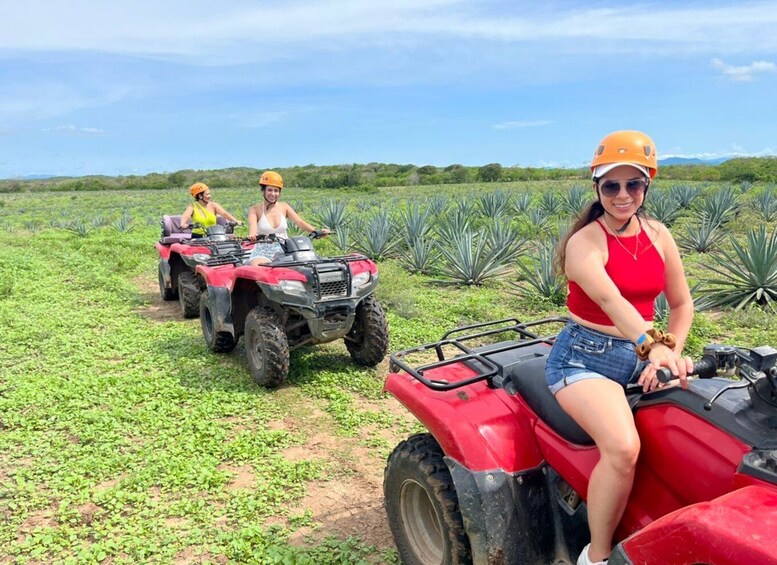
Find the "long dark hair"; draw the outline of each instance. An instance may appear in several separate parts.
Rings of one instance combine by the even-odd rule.
[[[589,203],[580,213],[575,222],[567,233],[558,244],[556,256],[556,269],[559,274],[563,275],[565,271],[566,247],[569,240],[575,233],[579,231],[587,225],[595,221],[604,214],[604,208],[598,199]]]

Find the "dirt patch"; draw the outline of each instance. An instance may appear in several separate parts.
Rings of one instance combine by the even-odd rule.
[[[141,316],[158,322],[179,321],[183,319],[178,301],[163,301],[159,293],[158,282],[145,277],[136,278],[133,282],[138,287],[139,293],[139,298],[143,304],[136,310]]]
[[[101,511],[101,508],[97,505],[91,502],[88,502],[76,508],[82,516],[82,523],[88,526],[91,525],[94,520],[96,514]]]
[[[225,486],[225,490],[232,491],[242,489],[252,489],[255,485],[255,475],[252,467],[248,465],[235,466],[227,464],[222,464],[217,467],[218,470],[227,472],[233,475],[233,478],[231,482]]]
[[[204,550],[200,549],[187,548],[175,556],[172,562],[177,565],[183,565],[197,563],[213,563],[224,564],[228,562],[227,556],[214,556]]]
[[[31,513],[19,528],[19,532],[24,533],[30,532],[37,528],[55,528],[58,524],[55,517],[56,509],[52,508],[48,508]]]

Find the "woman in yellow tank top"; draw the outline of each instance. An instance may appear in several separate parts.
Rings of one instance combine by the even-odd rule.
[[[218,214],[229,220],[237,223],[237,225],[242,225],[242,222],[238,220],[230,214],[222,207],[211,199],[210,190],[206,184],[199,182],[192,185],[189,190],[195,201],[186,208],[181,218],[181,228],[186,230],[189,226],[189,221],[200,224],[203,227],[193,228],[192,233],[193,237],[201,237],[205,235],[205,228],[216,225]]]

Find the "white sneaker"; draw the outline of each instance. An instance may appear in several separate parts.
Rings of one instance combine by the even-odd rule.
[[[606,560],[602,561],[592,562],[588,556],[588,552],[590,547],[590,543],[585,546],[577,560],[577,565],[606,565]]]

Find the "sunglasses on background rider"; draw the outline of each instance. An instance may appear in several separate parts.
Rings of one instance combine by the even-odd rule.
[[[621,182],[612,180],[608,180],[599,184],[598,187],[604,197],[615,197],[620,193],[621,187],[625,184],[626,191],[633,197],[638,197],[644,194],[648,186],[649,182],[646,178],[637,178]]]

